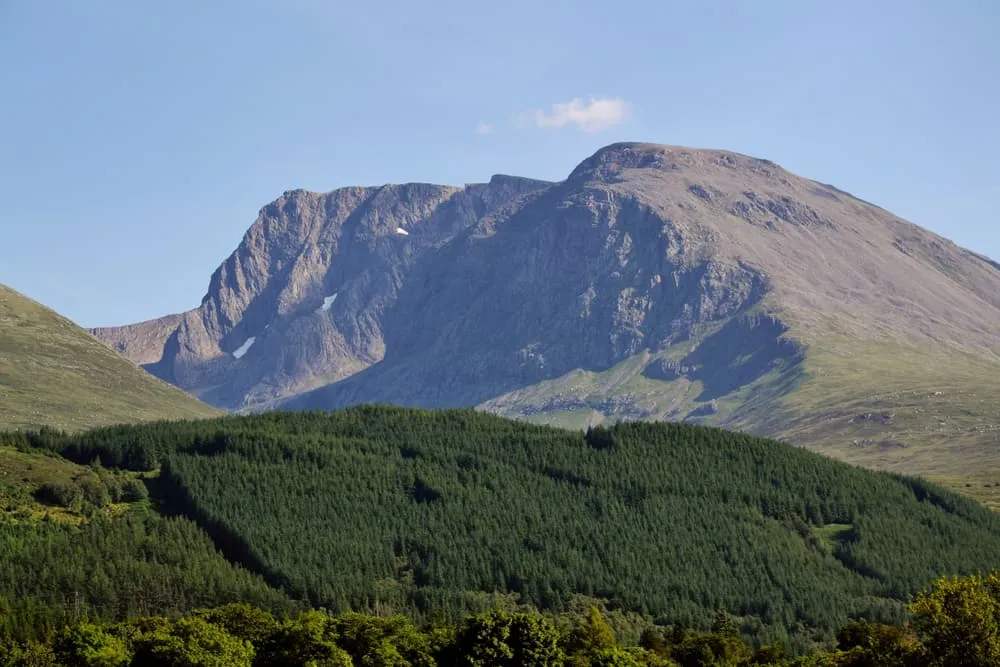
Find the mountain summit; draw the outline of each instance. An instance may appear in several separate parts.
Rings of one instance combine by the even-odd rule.
[[[345,188],[322,194],[295,189],[263,208],[236,251],[215,271],[201,306],[184,314],[92,333],[160,377],[223,409],[328,408],[362,402],[387,402],[426,407],[476,405],[505,415],[576,426],[621,419],[668,419],[702,421],[784,438],[875,467],[968,477],[969,468],[993,461],[1000,438],[1000,357],[1000,265],[831,186],[799,177],[766,160],[724,151],[622,142],[596,151],[559,184],[501,175],[465,188],[419,184]]]

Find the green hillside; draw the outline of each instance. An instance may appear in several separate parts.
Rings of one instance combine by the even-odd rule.
[[[296,607],[286,595],[270,587],[258,576],[227,561],[200,527],[188,518],[161,515],[147,499],[147,481],[139,474],[73,464],[55,455],[0,447],[0,637],[46,636],[67,624],[87,620],[118,621],[142,615],[183,613],[194,607],[242,600],[276,610],[291,610]],[[13,438],[0,436],[0,444]]]
[[[146,373],[112,351],[71,322],[47,308],[0,284],[0,428],[35,428],[46,426],[76,430],[115,423],[136,422],[163,419],[197,418],[218,415],[218,411]]]
[[[725,424],[729,428],[745,428],[780,437],[843,460],[867,467],[924,476],[977,499],[1000,511],[1000,380],[1000,357],[980,352],[936,349],[895,344],[849,342],[831,336],[815,347],[804,364],[805,379],[794,391],[780,397],[767,409],[750,403]]]
[[[892,341],[875,343],[832,334],[814,335],[799,364],[779,364],[756,380],[727,393],[709,393],[704,382],[683,377],[667,381],[650,376],[647,369],[660,361],[679,362],[688,351],[683,344],[655,355],[646,350],[602,372],[577,370],[560,377],[517,390],[479,406],[491,412],[536,423],[575,429],[619,420],[683,420],[714,425],[781,439],[863,467],[925,477],[1000,510],[1000,400],[1000,357],[981,350],[958,350],[941,346],[914,346]],[[733,378],[740,375],[740,365],[753,357],[740,354],[724,372]]]
[[[721,607],[738,617],[745,633],[758,636],[799,635],[826,639],[851,616],[901,621],[908,598],[938,576],[989,570],[1000,552],[1000,518],[978,504],[920,480],[862,470],[777,442],[691,424],[635,423],[578,433],[512,421],[469,410],[434,412],[383,407],[361,407],[333,413],[277,413],[203,421],[113,427],[76,435],[6,436],[16,445],[46,447],[80,463],[99,458],[105,466],[145,470],[161,467],[159,494],[165,509],[191,518],[210,534],[226,556],[263,575],[271,583],[312,604],[335,610],[359,609],[456,616],[491,607],[502,593],[552,611],[562,609],[574,595],[592,596],[663,621],[706,626]]]

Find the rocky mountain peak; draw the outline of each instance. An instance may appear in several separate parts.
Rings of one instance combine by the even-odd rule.
[[[747,391],[774,372],[793,372],[820,334],[833,328],[855,339],[983,349],[1000,348],[1000,270],[961,248],[835,188],[791,174],[772,162],[731,152],[633,142],[608,145],[583,161],[559,184],[502,174],[462,187],[415,183],[342,188],[325,193],[291,190],[263,208],[234,253],[212,275],[207,294],[198,309],[160,321],[97,331],[97,335],[159,376],[227,409],[259,409],[287,399],[296,407],[330,407],[368,400],[430,406],[481,404],[584,371],[602,373],[629,363],[636,388],[659,382],[698,384],[689,399],[629,398],[592,406],[601,415],[677,417]],[[571,409],[559,399],[544,410]]]
[[[698,176],[738,171],[759,178],[771,178],[784,179],[788,174],[773,162],[728,151],[701,149],[682,146],[635,142],[620,142],[603,147],[579,164],[567,178],[567,183],[599,182],[608,184],[621,182],[628,176],[637,179],[657,177],[674,177],[686,173]]]
[[[605,146],[581,162],[570,174],[567,179],[568,182],[597,181],[615,181],[625,169],[662,169],[665,163],[665,158],[672,150],[671,146],[636,142],[622,142]]]

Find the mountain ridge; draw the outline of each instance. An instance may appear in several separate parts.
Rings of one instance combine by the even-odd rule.
[[[1000,415],[982,399],[994,391],[1000,363],[1000,273],[996,263],[845,192],[787,171],[770,161],[726,151],[626,142],[600,148],[557,184],[496,174],[488,183],[460,187],[411,184],[339,189],[325,194],[289,191],[263,209],[234,254],[216,270],[201,306],[183,315],[159,354],[154,350],[169,322],[93,332],[156,374],[227,410],[334,407],[361,402],[391,402],[422,407],[478,406],[504,414],[578,426],[625,418],[697,420],[793,440],[874,467],[933,473],[938,417],[961,426],[958,445],[982,452],[996,444],[992,429]],[[878,378],[865,376],[869,369],[898,356],[898,365],[882,369],[886,381],[912,393],[959,375],[972,393],[934,414],[919,400],[891,424],[861,424],[850,419],[896,405],[876,398]],[[824,405],[812,389],[857,364],[855,391],[850,376],[826,391],[832,404]],[[898,451],[853,443],[901,441]]]

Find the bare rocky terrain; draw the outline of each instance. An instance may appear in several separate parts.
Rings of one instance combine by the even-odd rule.
[[[234,253],[215,271],[199,308],[151,322],[92,331],[97,337],[156,375],[221,408],[244,411],[272,408],[329,408],[361,402],[388,402],[419,406],[478,406],[503,414],[580,427],[610,419],[663,418],[705,421],[791,439],[871,466],[924,472],[939,416],[953,424],[959,409],[972,414],[949,440],[979,453],[999,443],[991,425],[1000,422],[990,395],[1000,374],[1000,268],[996,263],[829,185],[796,176],[771,162],[730,152],[624,142],[599,150],[559,184],[506,176],[463,187],[412,184],[340,189],[324,194],[292,190],[264,208]],[[970,394],[939,413],[917,401],[889,424],[855,419],[859,413],[890,411],[909,392],[932,394],[953,380]],[[900,442],[899,448],[854,443]]]

